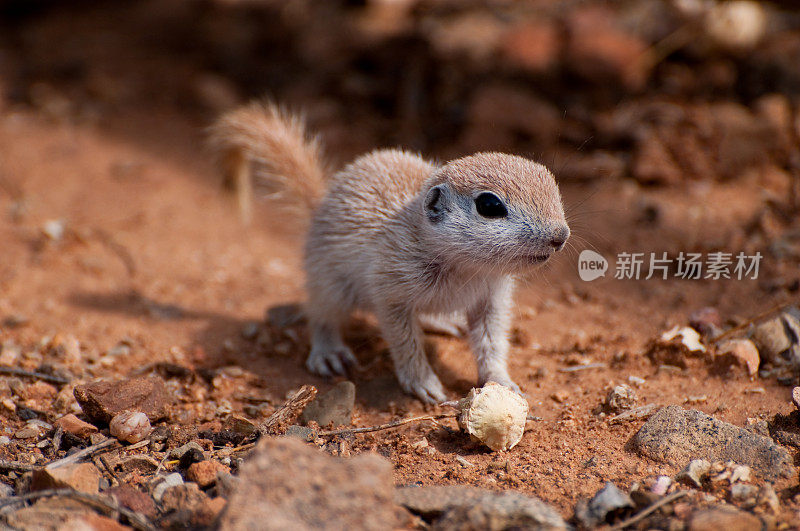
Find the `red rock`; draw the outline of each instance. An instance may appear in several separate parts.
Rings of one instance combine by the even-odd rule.
[[[129,527],[121,524],[117,521],[111,518],[94,513],[88,513],[67,522],[61,529],[65,531],[73,530],[74,531],[81,531],[89,529],[93,531],[130,531]]]
[[[182,511],[193,512],[199,508],[208,498],[206,494],[199,490],[198,485],[194,483],[183,484],[171,487],[165,490],[161,502],[163,512]]]
[[[505,36],[501,43],[501,51],[512,63],[530,71],[539,72],[547,71],[558,59],[562,45],[559,31],[551,21],[539,21],[529,20],[510,29]]]
[[[83,531],[87,530],[102,531],[113,531],[130,530],[113,519],[98,514],[84,504],[75,500],[63,498],[48,498],[37,501],[32,507],[19,508],[4,515],[3,529],[18,529],[42,531]]]
[[[392,464],[377,455],[359,455],[350,459],[334,458],[293,438],[263,438],[241,467],[237,485],[221,518],[220,529],[227,531],[238,529],[264,528],[267,523],[270,529],[322,528],[335,522],[338,529],[382,530],[396,528],[398,520],[393,499]]]
[[[645,43],[634,35],[630,34],[615,26],[615,17],[608,9],[596,6],[573,10],[567,22],[569,37],[567,45],[567,63],[576,71],[585,77],[600,82],[612,79],[621,81],[631,89],[640,88],[646,80],[647,73],[643,68],[647,65],[642,61],[646,47]]]
[[[27,400],[40,400],[38,401],[52,400],[57,396],[58,392],[57,388],[50,384],[42,381],[38,381],[34,383],[26,386],[22,390],[21,398]]]
[[[472,149],[477,150],[497,148],[501,145],[513,144],[517,135],[527,135],[541,151],[554,144],[560,131],[561,118],[559,110],[550,103],[533,95],[530,91],[507,83],[492,83],[476,88],[469,104],[468,113],[469,126],[462,134],[462,141]],[[486,138],[487,129],[492,131],[491,140]]]
[[[690,531],[716,531],[723,529],[726,531],[744,531],[759,530],[763,528],[761,520],[752,514],[738,509],[729,505],[720,505],[697,510],[691,515],[687,528]]]
[[[119,485],[111,488],[103,492],[114,497],[119,505],[142,514],[151,519],[157,517],[157,510],[152,497],[127,483],[122,483]]]
[[[85,414],[94,421],[107,423],[117,414],[127,410],[132,410],[144,412],[151,422],[165,418],[167,414],[167,406],[171,401],[170,396],[162,379],[154,377],[138,378],[117,381],[99,381],[75,387],[74,394]]]
[[[97,427],[82,420],[81,420],[73,414],[68,414],[55,421],[55,425],[61,427],[63,431],[81,438],[86,438],[91,434],[97,432]]]
[[[796,408],[800,409],[800,387],[794,387],[792,391],[792,401],[794,404]]]
[[[92,463],[78,463],[59,466],[50,466],[34,471],[31,483],[31,491],[55,488],[72,488],[79,491],[92,494],[97,494],[99,489],[99,483],[101,475],[98,469]]]
[[[651,131],[638,140],[631,169],[632,175],[639,182],[645,184],[677,184],[683,179],[683,172],[666,144],[655,131]]]
[[[693,312],[689,317],[689,322],[691,327],[698,331],[702,336],[713,337],[721,331],[722,325],[722,319],[718,310],[713,307],[705,307]]]
[[[719,346],[717,351],[718,355],[731,357],[733,362],[745,366],[751,378],[757,374],[760,362],[759,352],[753,342],[748,339],[737,339],[726,341]]]
[[[216,482],[217,473],[221,472],[230,473],[230,468],[216,461],[212,460],[206,460],[194,463],[187,469],[186,476],[187,479],[196,483],[202,487],[210,486]]]
[[[216,497],[210,499],[206,498],[200,507],[195,511],[190,520],[193,525],[200,527],[212,527],[212,526],[226,506],[227,502],[223,497]]]
[[[226,504],[226,500],[220,497],[210,498],[198,488],[194,482],[168,488],[164,493],[161,504],[163,511],[168,514],[159,522],[167,528],[184,528],[187,523],[194,528],[211,528]]]

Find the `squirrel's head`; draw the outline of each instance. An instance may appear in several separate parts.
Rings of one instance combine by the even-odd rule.
[[[463,263],[465,257],[473,265],[508,272],[516,272],[542,264],[563,247],[570,233],[564,214],[560,193],[552,173],[542,165],[521,157],[498,153],[479,153],[474,155],[454,160],[439,168],[425,185],[423,203],[425,223],[445,259],[451,258],[457,263]]]

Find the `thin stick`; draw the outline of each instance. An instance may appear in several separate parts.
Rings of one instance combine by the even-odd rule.
[[[447,418],[455,418],[456,414],[442,414],[438,415],[428,415],[404,419],[374,426],[357,428],[349,428],[337,430],[333,430],[321,431],[316,434],[319,436],[326,436],[350,434],[363,433],[378,431],[389,429],[413,422],[428,420],[434,421]]]
[[[127,271],[129,276],[132,277],[136,275],[136,264],[132,255],[127,248],[114,239],[112,235],[101,229],[95,229],[94,232],[100,242],[121,260]]]
[[[715,344],[719,344],[723,340],[745,329],[760,320],[774,313],[782,310],[789,306],[789,303],[784,302],[769,309],[761,313],[739,325],[721,334],[713,340]]]
[[[22,502],[25,502],[47,497],[62,497],[74,499],[108,510],[118,515],[122,515],[127,519],[131,526],[140,531],[155,531],[155,527],[142,515],[121,506],[100,496],[88,494],[70,489],[49,489],[34,492],[23,495],[10,497],[0,500],[0,508]]]
[[[153,475],[158,476],[160,471],[163,467],[167,460],[169,455],[169,452],[165,452],[164,456],[157,467]]]
[[[99,443],[86,448],[59,460],[54,461],[46,465],[48,467],[58,467],[77,462],[119,442],[113,438],[109,438]]]
[[[52,441],[53,453],[53,457],[57,457],[57,454],[60,448],[63,435],[63,429],[59,424],[56,428]]]
[[[59,376],[33,371],[29,371],[16,367],[1,366],[0,369],[0,374],[35,378],[46,382],[58,384],[65,384],[69,383],[69,380]]]
[[[112,465],[109,464],[107,460],[105,455],[100,455],[93,458],[93,462],[95,459],[101,463],[103,468],[108,472],[117,483],[119,486],[122,482],[115,472]]]
[[[616,531],[621,530],[640,521],[658,509],[690,493],[690,491],[683,490],[675,492],[658,500],[637,514],[610,528],[610,531]]]
[[[605,368],[608,366],[604,363],[590,363],[592,364],[574,366],[570,367],[563,367],[558,369],[559,372],[566,373],[570,373],[594,369]]]
[[[650,415],[658,408],[661,407],[660,404],[649,404],[626,411],[615,416],[608,418],[608,422],[611,423],[621,422],[627,420],[640,419]]]
[[[0,460],[0,470],[10,470],[14,471],[27,472],[35,470],[41,467],[17,461]]]
[[[239,452],[253,448],[255,445],[255,443],[248,443],[231,449],[231,454],[238,452]]]
[[[317,393],[317,389],[313,386],[309,385],[304,385],[288,399],[286,403],[277,410],[260,425],[259,425],[256,433],[260,436],[273,435],[282,433],[288,425],[298,417],[309,403],[314,399]]]

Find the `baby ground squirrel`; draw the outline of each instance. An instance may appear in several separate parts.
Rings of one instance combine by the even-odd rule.
[[[320,375],[342,374],[356,359],[341,337],[341,328],[356,308],[374,312],[391,354],[401,388],[428,403],[446,401],[444,388],[425,356],[422,327],[426,326],[455,332],[465,316],[467,335],[477,362],[480,385],[492,380],[520,392],[507,371],[508,337],[515,274],[538,267],[563,247],[570,233],[564,214],[560,192],[552,174],[544,166],[521,157],[498,153],[478,153],[439,165],[400,149],[379,149],[363,155],[333,175],[323,166],[319,142],[307,135],[303,121],[271,103],[253,103],[223,115],[211,130],[211,140],[222,156],[226,174],[236,185],[244,215],[249,213],[253,168],[258,179],[306,207],[313,214],[305,249],[311,351],[305,367]]]

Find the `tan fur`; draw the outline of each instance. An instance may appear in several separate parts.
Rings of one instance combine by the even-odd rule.
[[[453,333],[465,328],[478,365],[480,384],[493,380],[519,391],[507,372],[508,335],[515,274],[538,266],[562,247],[569,234],[558,188],[552,175],[544,166],[520,157],[496,153],[480,153],[439,166],[402,150],[376,150],[359,158],[325,181],[317,143],[309,142],[299,119],[277,112],[274,106],[249,106],[225,116],[215,129],[217,146],[271,168],[269,172],[259,174],[313,208],[313,217],[306,244],[307,306],[312,346],[306,365],[313,372],[325,375],[342,372],[356,360],[341,338],[341,328],[355,308],[374,312],[390,350],[399,382],[405,390],[430,403],[446,399],[445,391],[425,356],[422,323]],[[477,209],[478,196],[493,193],[506,207],[505,215],[481,215]]]
[[[254,102],[224,115],[211,128],[209,134],[211,144],[219,154],[226,181],[236,187],[239,194],[239,202],[243,217],[249,218],[252,200],[252,178],[247,174],[254,169],[256,181],[271,187],[269,191],[276,194],[292,193],[291,203],[301,205],[311,212],[320,200],[326,189],[325,179],[327,171],[322,161],[321,151],[318,140],[308,135],[303,120],[271,102]]]

